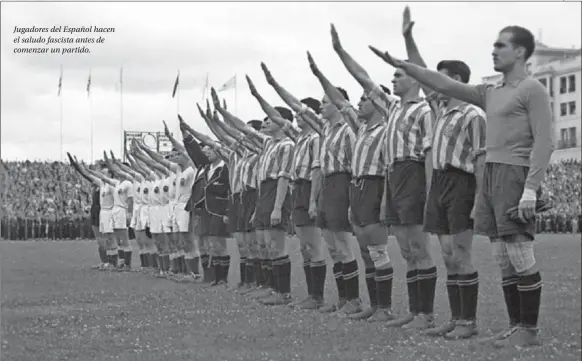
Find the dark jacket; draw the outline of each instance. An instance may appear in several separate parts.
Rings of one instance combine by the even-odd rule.
[[[220,166],[213,170],[212,174],[208,175],[211,165],[210,161],[203,152],[201,147],[190,134],[188,137],[184,139],[184,144],[187,152],[198,170],[196,176],[192,189],[192,195],[185,209],[190,212],[194,209],[203,209],[212,214],[219,216],[226,216],[228,208],[230,192],[229,175],[229,170],[226,164]]]

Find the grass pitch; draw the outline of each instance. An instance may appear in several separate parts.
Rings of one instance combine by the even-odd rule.
[[[355,322],[337,316],[261,305],[248,298],[219,289],[158,279],[140,273],[111,273],[91,270],[90,266],[97,262],[95,241],[53,242],[4,242],[0,243],[2,290],[2,359],[7,361],[118,360],[154,361],[205,360],[227,361],[234,360],[260,361],[265,360],[415,360],[501,360],[579,360],[581,356],[580,302],[580,235],[539,236],[537,255],[544,281],[540,322],[543,347],[498,350],[469,341],[452,342],[423,336],[364,322]],[[478,316],[481,336],[504,328],[507,322],[499,275],[487,240],[478,236],[474,243],[474,262],[480,274],[480,288]],[[394,311],[398,313],[406,311],[405,268],[395,240],[390,239],[390,249],[395,269],[393,296]],[[432,243],[432,254],[438,265],[439,277],[435,306],[438,323],[446,320],[449,314],[444,282],[445,271],[438,243],[435,238]],[[303,297],[306,292],[297,239],[291,239],[289,246],[293,263],[292,280],[294,297]],[[333,299],[337,297],[329,260],[325,298]],[[230,282],[238,280],[237,256],[232,261]],[[367,301],[363,275],[360,281],[362,298]],[[139,256],[134,254],[134,267],[139,265]],[[236,255],[235,245],[232,241],[228,246]]]

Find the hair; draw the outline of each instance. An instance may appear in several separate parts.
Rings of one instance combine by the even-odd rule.
[[[320,114],[321,112],[321,102],[311,97],[309,97],[302,99],[300,102],[304,104],[313,110],[316,114]]]
[[[468,65],[462,61],[458,60],[441,60],[437,65],[437,70],[447,70],[450,76],[458,75],[463,83],[467,84],[470,80],[471,71]]]
[[[274,109],[278,111],[281,116],[285,119],[292,122],[294,118],[291,110],[285,107],[277,106]]]
[[[259,131],[261,129],[263,121],[259,120],[251,120],[247,122],[247,125],[249,125],[254,129],[257,131]]]
[[[389,88],[381,84],[380,85],[381,88],[386,94],[391,95],[391,92]]]
[[[512,42],[514,46],[519,46],[524,47],[525,51],[525,59],[523,60],[528,60],[532,55],[535,49],[535,39],[533,34],[527,29],[523,27],[514,25],[510,26],[505,26],[499,33],[510,32],[512,35],[511,43]]]
[[[340,87],[336,87],[336,88],[343,96],[348,102],[350,99],[346,90]]]

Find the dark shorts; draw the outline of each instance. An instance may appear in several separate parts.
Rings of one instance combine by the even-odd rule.
[[[459,169],[453,168],[445,170],[433,170],[430,190],[427,199],[424,227],[425,232],[441,235],[452,235],[460,233],[473,228],[473,220],[469,217],[474,204],[476,188],[476,180],[474,174],[468,173]]]
[[[357,226],[362,227],[380,222],[380,216],[381,204],[384,191],[385,177],[373,176],[368,177],[363,177],[352,181],[350,188],[350,205],[353,223]]]
[[[228,213],[228,232],[233,233],[238,232],[238,219],[241,213],[241,207],[242,209],[241,200],[241,193],[232,194],[229,200]]]
[[[424,222],[424,210],[426,199],[426,182],[425,165],[421,162],[409,160],[399,161],[394,163],[387,179],[388,183],[388,187],[386,217],[389,225],[422,225]]]
[[[334,232],[352,232],[352,228],[349,221],[348,212],[350,202],[349,197],[349,192],[351,180],[351,175],[347,173],[334,173],[324,177],[323,184],[317,203],[317,216],[316,223],[318,227]]]
[[[311,195],[311,189],[312,185],[311,181],[303,180],[296,180],[294,184],[292,196],[292,204],[293,206],[291,218],[295,227],[310,226],[315,226],[315,220],[310,217],[309,210]]]
[[[505,236],[520,235],[524,235],[533,240],[535,233],[535,218],[526,224],[521,224],[510,220],[506,214],[507,210],[512,207],[518,206],[525,186],[525,182],[529,169],[528,167],[496,163],[486,163],[483,176],[481,188],[477,196],[475,208],[475,233],[492,238],[500,238]]]
[[[238,222],[237,227],[237,232],[250,232],[254,230],[254,228],[251,222],[251,217],[255,211],[257,200],[257,189],[248,188],[241,193],[240,213],[237,219]]]
[[[230,237],[230,233],[228,232],[227,225],[225,224],[222,216],[217,215],[209,213],[206,209],[197,209],[196,213],[200,218],[197,226],[198,230],[196,234],[200,236]]]
[[[287,190],[281,211],[281,222],[275,226],[271,225],[271,215],[275,205],[277,193],[278,179],[269,179],[264,181],[260,185],[260,189],[257,203],[254,226],[258,230],[278,229],[287,231],[289,225],[291,209],[291,199],[290,192]]]

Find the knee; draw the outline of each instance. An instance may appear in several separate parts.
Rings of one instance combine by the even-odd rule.
[[[391,266],[391,261],[389,257],[388,251],[388,247],[387,243],[382,245],[375,245],[367,246],[367,249],[370,255],[371,260],[373,264],[376,269],[383,269],[387,268]]]
[[[496,262],[501,271],[504,276],[512,274],[512,265],[504,243],[502,242],[492,242],[493,248],[493,255]]]
[[[509,261],[515,270],[517,274],[521,276],[530,275],[538,272],[538,268],[536,262],[534,251],[533,244],[532,242],[521,242],[515,243],[507,244],[507,253],[509,257]]]
[[[458,265],[454,257],[453,253],[447,252],[443,252],[443,259],[445,266],[446,269],[448,273],[455,274],[458,270]]]

